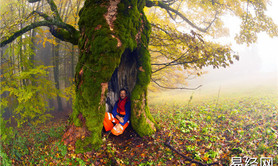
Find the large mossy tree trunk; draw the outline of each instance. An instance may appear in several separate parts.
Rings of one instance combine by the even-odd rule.
[[[148,50],[149,35],[151,30],[150,24],[147,20],[143,10],[145,4],[145,0],[86,0],[84,6],[79,13],[80,17],[79,24],[80,34],[79,45],[80,53],[76,69],[75,79],[76,87],[76,99],[73,108],[73,113],[71,117],[71,123],[63,137],[65,143],[75,146],[77,152],[82,152],[97,148],[102,144],[101,133],[103,126],[105,111],[111,109],[118,97],[118,90],[121,88],[127,88],[130,93],[131,103],[132,103],[131,122],[132,126],[140,136],[150,135],[154,133],[156,129],[156,124],[149,111],[147,100],[147,87],[150,81],[151,74],[150,57]]]

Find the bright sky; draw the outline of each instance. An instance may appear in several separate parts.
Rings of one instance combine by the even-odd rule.
[[[194,87],[199,84],[205,85],[208,84],[214,84],[214,86],[221,86],[226,84],[228,88],[231,83],[234,85],[239,84],[239,85],[243,82],[247,82],[251,84],[256,83],[260,81],[268,79],[272,81],[275,86],[275,83],[278,90],[278,37],[270,38],[267,34],[263,33],[259,34],[257,43],[253,44],[248,47],[245,45],[237,45],[233,39],[235,33],[239,32],[239,20],[229,17],[225,23],[230,28],[230,32],[231,36],[230,39],[224,39],[232,43],[232,48],[239,53],[240,60],[235,62],[234,64],[227,68],[216,69],[208,68],[209,73],[204,75],[197,79],[189,83],[189,87]],[[268,7],[267,14],[273,18],[274,22],[278,25],[278,0],[273,0],[272,5]]]
[[[278,37],[274,38],[271,38],[269,37],[265,34],[259,34],[259,39],[257,43],[252,46],[256,48],[257,48],[258,53],[257,51],[259,57],[260,57],[262,65],[260,69],[261,72],[274,72],[272,71],[278,72],[278,52],[277,48],[278,44]],[[278,6],[278,1],[276,0],[272,0],[272,6],[269,6],[267,14],[273,18],[274,22],[278,25],[278,10],[277,12]]]
[[[239,30],[239,20],[238,20],[234,18],[230,18],[226,20],[227,27],[230,27],[231,39],[234,50],[239,51],[240,57],[244,59],[243,60],[244,64],[247,65],[244,61],[245,60],[245,56],[247,57],[248,56],[247,60],[250,62],[256,62],[260,59],[260,71],[263,72],[273,72],[278,71],[278,52],[277,48],[278,42],[278,37],[274,38],[270,38],[266,33],[262,33],[258,35],[258,39],[257,43],[253,44],[250,47],[246,47],[246,45],[238,45],[233,39],[234,34],[238,32]],[[272,4],[273,5],[269,6],[267,14],[273,18],[274,22],[278,25],[278,1],[273,0]]]
[[[276,72],[278,72],[278,52],[277,48],[278,44],[278,37],[272,39],[268,37],[265,35],[260,35],[260,39],[258,43],[259,51],[259,55],[264,55],[264,54],[265,52],[265,56],[263,56],[262,61],[263,59],[263,66],[262,71],[270,71],[276,69]],[[268,10],[267,14],[272,17],[275,23],[278,24],[278,10],[277,12],[278,6],[278,2],[277,0],[273,0],[272,5]]]

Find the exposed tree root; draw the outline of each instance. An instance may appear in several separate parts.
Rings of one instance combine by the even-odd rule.
[[[75,142],[76,144],[77,139],[83,139],[90,134],[89,133],[89,132],[85,125],[85,119],[82,115],[81,112],[78,116],[78,117],[82,123],[82,126],[80,127],[78,127],[74,124],[69,125],[66,130],[66,131],[62,137],[62,141],[63,141],[65,145],[69,145],[75,147]]]
[[[186,156],[172,146],[171,147],[170,142],[172,137],[169,137],[164,143],[164,145],[171,149],[171,150],[175,152],[184,158],[188,161],[190,161],[192,163],[199,164],[197,165],[204,166],[219,165],[219,164],[218,162],[207,164],[197,161],[187,156]]]

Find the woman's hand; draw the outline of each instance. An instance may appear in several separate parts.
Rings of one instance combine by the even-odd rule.
[[[120,117],[119,120],[121,123],[124,123],[124,121],[123,117]]]
[[[121,117],[118,115],[116,115],[116,117],[122,124],[124,121],[123,117]]]

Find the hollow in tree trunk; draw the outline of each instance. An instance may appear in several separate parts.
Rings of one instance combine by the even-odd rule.
[[[126,88],[130,93],[131,105],[131,123],[133,128],[140,136],[151,135],[156,131],[156,124],[149,111],[147,100],[147,87],[150,81],[151,74],[150,57],[148,50],[149,35],[151,30],[150,24],[147,20],[143,10],[145,4],[145,0],[86,0],[84,6],[79,13],[80,17],[79,24],[80,34],[79,45],[80,53],[76,69],[75,79],[76,87],[76,99],[73,105],[73,112],[71,118],[71,123],[63,137],[64,142],[75,146],[77,153],[99,148],[102,142],[101,135],[105,111],[111,109],[118,97],[118,92],[120,88]]]

